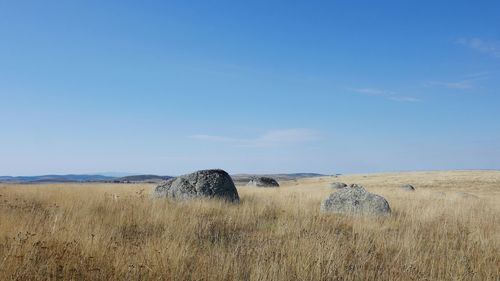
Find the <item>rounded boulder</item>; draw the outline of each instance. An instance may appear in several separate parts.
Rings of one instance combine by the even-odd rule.
[[[353,184],[329,195],[321,204],[321,211],[327,212],[354,215],[388,215],[391,211],[390,207],[386,199],[381,196],[368,192],[361,186]]]
[[[170,179],[155,187],[153,194],[156,197],[165,197],[179,199],[204,198],[217,198],[229,201],[239,201],[239,195],[232,179],[226,171],[218,169],[213,169],[211,170],[202,170],[189,174]]]

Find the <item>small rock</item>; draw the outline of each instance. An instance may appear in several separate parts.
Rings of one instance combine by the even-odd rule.
[[[247,186],[266,187],[279,187],[279,185],[277,181],[275,179],[267,177],[254,177],[256,178],[252,178],[247,184]]]
[[[336,189],[341,189],[347,187],[347,184],[340,182],[334,182],[330,184],[330,187]]]
[[[405,191],[415,191],[415,189],[412,185],[408,184],[401,186],[400,188]]]

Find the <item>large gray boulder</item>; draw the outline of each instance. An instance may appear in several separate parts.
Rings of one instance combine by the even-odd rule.
[[[330,184],[330,187],[336,189],[341,189],[347,187],[347,184],[340,182],[334,182]]]
[[[408,184],[406,184],[400,187],[400,188],[405,191],[415,191],[415,189],[412,185]]]
[[[327,212],[355,215],[388,215],[391,211],[390,207],[386,199],[378,195],[370,193],[361,186],[353,184],[329,195],[321,204],[321,210]]]
[[[277,181],[275,179],[267,177],[254,177],[256,178],[252,178],[247,184],[247,186],[266,187],[279,187],[279,185]]]
[[[239,196],[235,186],[231,178],[227,172],[217,169],[211,170],[202,170],[189,174],[170,179],[157,186],[152,193],[156,197],[166,197],[180,199],[203,198],[218,198],[230,201],[239,201]]]

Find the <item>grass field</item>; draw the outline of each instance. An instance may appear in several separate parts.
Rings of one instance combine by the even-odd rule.
[[[279,189],[237,187],[242,202],[234,204],[213,200],[198,200],[187,202],[173,202],[163,199],[150,199],[151,184],[0,184],[0,280],[482,280],[500,280],[500,171],[452,171],[443,172],[388,173],[302,179],[283,183]],[[388,217],[351,217],[319,213],[319,203],[332,191],[327,184],[333,181],[362,184],[370,191],[384,196],[391,206],[392,214]],[[411,183],[418,189],[414,192],[399,191],[398,185]]]

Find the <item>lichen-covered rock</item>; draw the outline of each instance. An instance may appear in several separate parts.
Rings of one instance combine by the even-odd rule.
[[[400,188],[405,191],[415,191],[415,189],[412,185],[408,184],[401,186]]]
[[[202,170],[189,174],[170,179],[155,187],[153,194],[156,197],[166,197],[178,199],[203,198],[218,198],[230,201],[239,201],[239,196],[235,186],[231,178],[227,172],[217,169],[212,170]]]
[[[247,186],[266,187],[279,187],[279,185],[277,181],[275,179],[267,177],[254,177],[256,178],[252,178],[248,183]]]
[[[334,182],[330,184],[330,187],[336,189],[341,189],[347,187],[347,184],[340,182]]]
[[[327,212],[355,215],[388,215],[391,211],[390,207],[386,199],[381,196],[368,192],[361,186],[353,184],[329,195],[321,204],[321,210]]]

